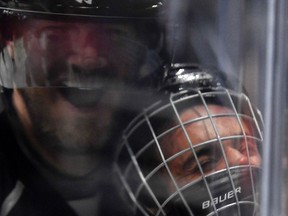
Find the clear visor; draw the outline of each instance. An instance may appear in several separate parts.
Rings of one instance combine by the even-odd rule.
[[[161,47],[160,36],[153,19],[130,18],[107,18],[79,19],[63,17],[51,19],[35,18],[18,19],[11,16],[11,20],[7,17],[4,19],[10,20],[1,29],[1,42],[2,46],[0,62],[0,84],[7,88],[46,87],[68,87],[87,88],[91,89],[123,85],[123,83],[134,83],[146,77],[159,68],[160,63],[160,59],[157,55]]]
[[[258,112],[253,109],[247,97],[224,89],[209,92],[183,92],[171,95],[167,101],[163,100],[147,109],[132,122],[126,130],[123,136],[122,143],[117,156],[116,169],[124,186],[124,189],[133,201],[134,211],[139,212],[143,215],[217,215],[257,215],[259,190],[259,181],[261,166],[262,120]]]

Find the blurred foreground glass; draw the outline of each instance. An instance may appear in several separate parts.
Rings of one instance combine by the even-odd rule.
[[[287,215],[286,205],[287,201],[286,195],[287,143],[287,83],[287,46],[285,42],[287,38],[287,3],[281,0],[275,1],[228,1],[223,0],[213,1],[205,0],[203,1],[192,1],[170,2],[165,22],[167,37],[166,43],[167,50],[170,55],[170,64],[188,62],[199,63],[208,68],[216,68],[237,79],[230,84],[241,93],[243,85],[253,104],[257,106],[263,114],[264,124],[264,141],[260,151],[262,171],[260,179],[261,185],[261,198],[260,216]],[[132,188],[129,194],[137,204],[141,196],[141,188],[145,186],[149,188],[152,177],[158,171],[171,176],[167,170],[173,170],[173,154],[169,153],[171,158],[160,155],[163,163],[153,165],[155,169],[143,173],[138,176],[143,185],[139,188]],[[183,191],[176,186],[185,186],[185,179],[180,183],[172,178],[170,185],[174,185],[174,189],[168,189],[155,178],[156,186],[146,193],[154,196],[148,206],[156,205],[159,211],[155,214],[161,215],[168,214],[163,207],[173,198],[161,197],[167,201],[158,200],[157,193],[176,191]],[[132,157],[131,164],[138,164],[134,171],[139,173],[141,156],[145,149],[134,152],[133,146],[129,151],[130,143],[128,137],[138,130],[128,128],[123,138],[125,140],[123,145],[128,148],[126,157]],[[222,196],[212,196],[208,206],[214,202],[219,204],[219,200],[226,196],[237,197],[237,188],[233,188]],[[143,124],[150,121],[151,116],[150,112],[157,113],[157,108],[153,107],[144,110]],[[143,140],[143,148],[148,143],[159,142],[157,147],[161,146],[158,135],[151,132],[155,135]],[[192,213],[193,207],[185,205],[188,215],[198,215],[197,211]],[[193,192],[194,197],[200,198],[203,193]],[[221,211],[209,214],[203,213],[203,215],[221,215]],[[133,175],[126,170],[124,178]],[[166,106],[173,106],[174,100],[171,101]],[[214,158],[218,155],[218,151],[214,149]],[[149,214],[154,214],[154,210],[148,209]],[[183,196],[178,194],[178,198],[183,200]],[[142,125],[135,122],[136,128]],[[147,129],[138,129],[143,133]],[[171,118],[175,113],[171,111]],[[170,143],[174,142],[170,136]],[[152,193],[156,187],[156,193]],[[240,211],[236,215],[241,215]],[[140,134],[138,138],[144,135]],[[174,157],[183,157],[179,155]]]

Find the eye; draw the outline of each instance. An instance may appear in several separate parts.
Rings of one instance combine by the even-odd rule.
[[[197,152],[199,163],[200,164],[203,171],[204,172],[208,172],[215,169],[218,161],[222,158],[222,156],[219,144],[218,142],[214,142],[201,149]]]
[[[130,38],[133,37],[132,34],[133,33],[124,27],[122,26],[111,26],[113,27],[109,27],[106,31],[106,32],[109,36],[110,40],[114,41],[118,41],[122,40],[126,38]]]
[[[214,159],[210,158],[199,158],[199,163],[201,167],[201,168],[204,172],[208,171],[214,167],[216,162],[218,162]],[[185,173],[190,173],[188,174],[192,175],[196,173],[200,173],[200,170],[197,161],[196,163],[196,160],[190,162],[188,166],[187,164],[183,166],[183,171],[184,169]]]
[[[53,29],[55,30],[47,30],[43,32],[42,33],[42,38],[44,38],[48,41],[57,42],[63,39],[65,35],[65,32],[61,30],[57,29]]]
[[[217,160],[216,159],[211,157],[206,157],[208,158],[201,159],[200,162],[202,168],[204,172],[206,172],[214,169],[217,163]]]
[[[251,138],[242,138],[241,143],[241,147],[240,145],[239,151],[243,154],[249,153],[251,155],[259,154],[259,146],[256,140]]]
[[[183,167],[183,170],[186,172],[184,173],[192,174],[200,172],[199,171],[198,167],[196,163],[197,162],[193,163],[188,166]]]

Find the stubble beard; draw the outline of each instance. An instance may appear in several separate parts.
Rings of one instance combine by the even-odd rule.
[[[61,112],[57,117],[52,116],[57,108],[52,106],[54,105],[49,103],[49,96],[45,95],[50,90],[46,90],[30,89],[32,90],[21,90],[21,94],[25,101],[32,125],[32,133],[34,137],[34,142],[39,146],[53,152],[58,152],[62,154],[94,154],[100,151],[108,140],[109,140],[111,128],[111,122],[114,111],[105,109],[105,107],[98,107],[93,111],[76,114],[75,116],[61,116]]]

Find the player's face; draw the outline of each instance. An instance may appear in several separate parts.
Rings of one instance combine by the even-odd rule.
[[[17,33],[23,36],[18,40],[24,43],[14,42],[15,60],[21,59],[26,61],[26,68],[27,78],[31,85],[35,83],[38,86],[48,85],[53,86],[62,86],[73,87],[77,84],[84,88],[91,87],[98,81],[99,85],[111,79],[120,82],[125,78],[132,77],[130,73],[136,70],[146,51],[144,46],[136,35],[135,24],[129,23],[115,23],[115,24],[104,22],[68,22],[41,20],[31,20],[23,23],[18,29]],[[16,52],[21,49],[22,53]]]
[[[48,151],[55,162],[59,159],[56,152],[68,155],[94,155],[111,137],[111,131],[113,127],[113,119],[120,105],[121,90],[124,85],[134,79],[134,75],[138,71],[146,51],[143,44],[138,41],[133,26],[122,24],[62,22],[39,20],[26,21],[23,26],[18,26],[17,34],[21,35],[10,44],[9,51],[15,60],[17,65],[24,65],[25,74],[28,84],[37,87],[21,88],[15,88],[13,94],[13,103],[31,142],[37,150],[45,156]]]
[[[212,115],[216,114],[218,116],[212,118],[213,124],[209,118],[204,119],[186,125],[185,127],[193,148],[194,147],[197,158],[194,155],[189,146],[190,145],[182,129],[180,128],[170,133],[161,140],[161,144],[162,150],[166,158],[170,157],[183,150],[187,149],[189,150],[167,163],[179,187],[181,187],[197,179],[202,178],[202,174],[197,161],[197,159],[205,175],[213,172],[235,166],[248,165],[259,167],[261,164],[261,157],[255,139],[248,137],[253,136],[257,137],[256,133],[255,124],[250,120],[242,118],[240,119],[242,126],[240,124],[236,116],[229,116],[233,111],[227,108],[216,105],[208,105],[209,110]],[[207,112],[205,106],[196,106],[181,113],[180,117],[183,122],[207,116]],[[219,136],[221,139],[221,144],[218,140]],[[248,138],[244,138],[244,133]],[[171,184],[169,188],[173,188]]]

